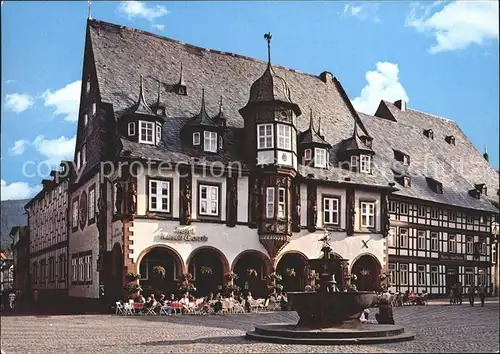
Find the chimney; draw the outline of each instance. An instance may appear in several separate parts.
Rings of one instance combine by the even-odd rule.
[[[327,83],[333,81],[333,77],[332,73],[325,71],[319,75],[319,77],[323,82]]]
[[[406,101],[402,100],[398,100],[394,102],[394,105],[402,111],[406,111]]]

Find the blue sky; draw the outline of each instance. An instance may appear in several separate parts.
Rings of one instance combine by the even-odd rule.
[[[339,79],[358,110],[372,114],[380,99],[395,100],[402,98],[408,99],[408,107],[455,120],[481,152],[487,144],[492,166],[499,167],[498,117],[499,105],[498,3],[494,1],[434,2],[283,2],[94,2],[92,6],[92,18],[149,31],[199,46],[237,53],[262,59],[267,57],[263,33],[272,31],[272,63],[314,74],[329,70]],[[72,159],[73,155],[87,14],[87,2],[17,2],[2,1],[2,58],[1,105],[2,125],[1,160],[2,200],[30,197],[39,190],[40,180],[50,172],[49,167],[64,158]]]

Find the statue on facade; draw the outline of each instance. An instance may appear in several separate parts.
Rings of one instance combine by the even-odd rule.
[[[121,213],[121,209],[123,198],[123,188],[121,184],[122,183],[117,182],[116,184],[115,205],[116,213],[119,214]]]
[[[259,182],[257,178],[255,178],[252,193],[252,206],[251,211],[252,221],[256,223],[258,222],[260,218],[259,214],[260,214],[260,200],[259,189]]]
[[[104,196],[104,187],[102,183],[99,187],[99,196],[97,202],[97,207],[95,212],[96,220],[96,225],[98,229],[99,237],[102,237],[104,234],[104,229],[106,226],[106,200]]]
[[[355,219],[355,213],[356,215],[355,208],[355,201],[354,194],[353,192],[351,193],[347,193],[347,198],[348,218],[348,232],[351,236],[352,235],[354,231]]]
[[[188,225],[190,224],[191,220],[191,192],[189,180],[185,180],[182,192],[182,200],[183,212],[184,220],[183,224]]]
[[[136,186],[135,182],[131,181],[133,182],[129,182],[128,189],[128,198],[127,202],[128,206],[128,211],[131,215],[135,214],[136,208],[137,195]]]
[[[229,196],[229,211],[228,222],[229,220],[231,226],[234,226],[237,220],[237,181],[236,177],[231,177],[229,181],[230,185]]]
[[[388,199],[388,195],[385,195],[384,198],[382,205],[382,211],[381,209],[383,219],[382,232],[383,236],[387,238],[388,234],[390,226],[390,217],[388,209],[389,202]]]

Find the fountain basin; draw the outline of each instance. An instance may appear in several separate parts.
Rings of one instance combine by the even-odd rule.
[[[313,328],[322,328],[336,326],[346,323],[358,323],[363,310],[374,306],[377,302],[377,295],[372,292],[291,292],[287,294],[291,308],[296,311],[300,318],[297,325]]]

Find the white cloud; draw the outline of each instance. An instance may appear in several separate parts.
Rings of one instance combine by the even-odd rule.
[[[65,116],[64,120],[69,121],[77,121],[78,119],[79,102],[81,89],[81,80],[79,80],[68,84],[63,88],[53,91],[47,90],[42,96],[45,102],[44,103],[45,107],[55,108],[54,115],[63,115]]]
[[[73,158],[76,140],[76,135],[72,138],[67,138],[63,136],[56,139],[51,140],[45,139],[43,135],[38,135],[33,142],[33,145],[39,153],[47,158],[47,160],[43,162],[52,165],[58,165],[63,160],[72,160]]]
[[[481,45],[488,39],[499,39],[499,30],[498,26],[499,18],[499,3],[496,1],[484,1],[476,0],[474,1],[455,1],[447,4],[439,10],[437,8],[444,4],[441,0],[428,5],[422,5],[418,3],[412,3],[410,6],[410,12],[406,19],[406,26],[411,27],[422,33],[429,33],[435,37],[437,43],[430,48],[429,52],[433,54],[446,51],[464,49],[473,44]],[[419,16],[416,12],[420,12]]]
[[[378,23],[381,22],[378,16],[379,3],[363,3],[358,5],[346,4],[344,7],[343,13],[340,15],[343,17],[348,16],[352,16],[364,21],[364,20],[371,21]]]
[[[34,103],[33,98],[29,95],[25,93],[22,94],[18,93],[11,94],[6,94],[5,98],[5,102],[6,108],[16,113],[21,113],[31,107]]]
[[[17,155],[21,155],[24,153],[29,142],[26,140],[23,139],[15,141],[14,146],[9,150],[10,154],[15,156]]]
[[[31,186],[25,182],[14,182],[8,185],[5,180],[1,179],[1,201],[6,200],[25,199],[30,197],[36,193],[40,190],[41,186]]]
[[[119,4],[118,10],[129,18],[129,20],[137,17],[146,19],[152,23],[155,19],[165,16],[169,13],[167,9],[164,6],[158,5],[154,7],[149,7],[145,2],[137,1],[124,1]]]
[[[160,31],[164,31],[165,29],[165,25],[161,24],[153,24],[152,27]]]
[[[15,82],[15,80],[7,79],[6,81],[5,79],[5,84],[10,84]]]
[[[399,71],[398,65],[390,62],[378,62],[376,65],[376,70],[367,72],[365,76],[367,81],[367,83],[361,91],[360,95],[352,100],[352,102],[356,110],[368,114],[374,114],[381,100],[394,101],[401,99],[407,101],[409,100],[408,96],[398,77]]]

